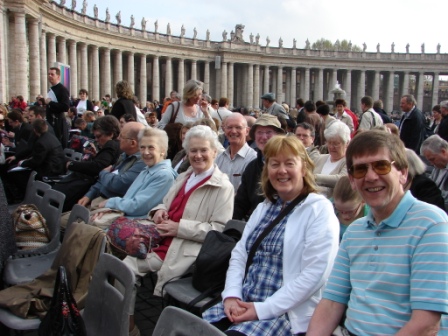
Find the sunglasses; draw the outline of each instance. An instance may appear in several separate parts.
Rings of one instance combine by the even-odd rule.
[[[388,174],[391,170],[392,165],[396,162],[394,161],[391,162],[387,160],[378,160],[380,161],[376,161],[369,163],[365,163],[353,165],[349,170],[349,174],[353,176],[356,179],[364,178],[368,171],[370,165],[375,173],[379,175],[384,175]]]

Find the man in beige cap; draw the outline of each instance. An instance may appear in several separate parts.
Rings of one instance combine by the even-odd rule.
[[[246,166],[241,178],[241,183],[236,193],[234,204],[234,208],[233,219],[246,220],[251,214],[258,204],[264,200],[259,187],[261,173],[264,165],[263,154],[263,149],[270,138],[278,134],[285,134],[277,117],[269,114],[262,114],[257,120],[250,130],[249,135],[255,142],[257,146],[257,157]]]

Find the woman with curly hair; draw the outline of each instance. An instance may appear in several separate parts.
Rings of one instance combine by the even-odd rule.
[[[113,106],[110,114],[114,116],[119,120],[125,114],[131,114],[136,121],[137,119],[136,112],[133,100],[134,95],[131,87],[128,82],[123,80],[118,82],[115,86],[115,91],[118,99]]]

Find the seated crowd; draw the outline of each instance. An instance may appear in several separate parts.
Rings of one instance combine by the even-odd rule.
[[[45,100],[26,108],[17,96],[8,112],[2,107],[0,111],[7,123],[1,131],[3,159],[0,172],[8,202],[13,203],[23,199],[29,174],[37,170],[37,179],[52,178],[52,187],[66,195],[62,226],[74,204],[90,208],[92,214],[89,223],[107,231],[114,220],[121,216],[149,221],[160,234],[162,240],[141,259],[128,255],[123,261],[136,275],[129,334],[140,335],[133,317],[136,291],[146,273],[157,272],[154,294],[161,297],[164,284],[185,274],[194,263],[209,230],[222,231],[227,221],[235,219],[247,222],[241,239],[232,252],[221,302],[205,311],[202,317],[229,335],[331,335],[341,321],[350,335],[443,335],[448,333],[448,272],[442,268],[448,265],[448,218],[444,209],[448,202],[448,142],[437,134],[421,139],[417,153],[393,131],[397,128],[382,108],[382,103],[367,96],[361,99],[362,114],[360,118],[348,109],[343,99],[337,99],[333,106],[298,100],[295,116],[287,105],[277,103],[272,92],[261,97],[266,113],[231,112],[227,98],[212,100],[198,80],[189,80],[184,87],[182,97],[174,91],[162,104],[147,103],[142,111],[128,83],[120,80],[115,87],[118,100],[89,101],[86,89],[79,90],[79,96],[65,112],[66,125],[71,137],[66,144],[46,119]],[[83,153],[80,161],[67,160],[64,147]],[[435,120],[432,130],[443,129],[443,121]],[[424,160],[435,166],[429,175]],[[448,116],[448,102],[442,102],[444,110]],[[267,236],[260,242],[256,239],[265,232]]]

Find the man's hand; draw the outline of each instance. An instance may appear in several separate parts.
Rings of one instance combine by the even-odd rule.
[[[112,165],[109,166],[103,169],[103,171],[107,172],[111,172],[112,170]]]
[[[11,163],[11,162],[16,160],[16,157],[15,156],[11,156],[11,157],[6,158],[5,162],[7,163]]]

